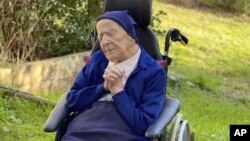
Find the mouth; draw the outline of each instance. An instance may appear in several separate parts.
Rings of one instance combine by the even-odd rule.
[[[114,49],[108,49],[110,50],[106,50],[104,51],[108,54],[110,54],[114,52]]]

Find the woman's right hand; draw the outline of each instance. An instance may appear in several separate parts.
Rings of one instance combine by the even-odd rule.
[[[104,76],[103,74],[104,82],[104,87],[105,89],[110,91],[113,94],[115,94],[121,90],[123,90],[123,78],[125,74],[124,70],[123,70],[116,66],[112,66],[108,68],[105,71]]]

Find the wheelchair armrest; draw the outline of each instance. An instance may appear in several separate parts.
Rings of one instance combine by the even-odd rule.
[[[146,137],[151,138],[159,138],[164,131],[165,128],[172,120],[179,111],[180,107],[180,101],[174,98],[166,98],[166,99],[163,110],[161,112],[157,120],[150,125],[145,134]]]
[[[62,96],[62,97],[53,109],[48,118],[45,124],[43,129],[44,129],[45,132],[53,132],[57,130],[64,120],[70,113],[70,111],[68,107],[66,105],[66,99],[67,93]]]

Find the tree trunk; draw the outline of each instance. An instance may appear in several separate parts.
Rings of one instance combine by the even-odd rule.
[[[15,96],[28,100],[38,103],[42,105],[47,105],[45,106],[51,105],[49,106],[54,106],[57,104],[54,102],[48,101],[48,100],[34,95],[32,94],[27,93],[16,90],[15,90],[1,86],[0,87],[0,88],[5,90],[4,94],[10,96]]]

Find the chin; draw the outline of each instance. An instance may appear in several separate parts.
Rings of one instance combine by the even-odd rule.
[[[110,56],[111,55],[106,55],[107,60],[112,61],[110,62],[114,62],[115,61],[114,57]]]

